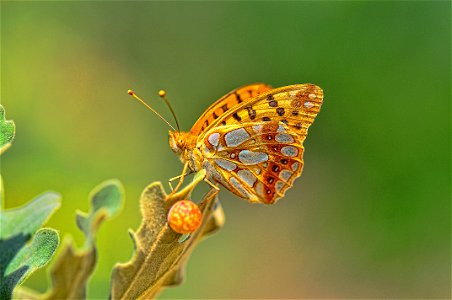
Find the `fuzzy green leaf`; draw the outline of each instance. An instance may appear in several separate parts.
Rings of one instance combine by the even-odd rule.
[[[97,259],[97,251],[95,245],[95,240],[96,234],[101,224],[107,219],[112,217],[120,211],[124,194],[122,184],[116,180],[111,180],[103,183],[98,186],[91,192],[90,197],[91,208],[89,213],[85,214],[78,212],[76,218],[78,226],[84,233],[86,237],[86,241],[84,247],[80,250],[76,250],[73,242],[70,238],[66,239],[64,248],[58,258],[51,271],[52,284],[53,288],[45,295],[44,299],[85,299],[87,283],[94,269]]]
[[[31,237],[50,217],[61,204],[60,195],[54,192],[47,192],[41,195],[40,195],[28,203],[21,207],[7,210],[0,211],[0,239],[4,239],[21,234]]]
[[[50,229],[42,230],[38,231],[39,235],[36,234],[31,244],[27,246],[25,245],[35,233],[49,218],[60,205],[60,196],[53,192],[48,192],[37,197],[22,207],[6,210],[0,210],[0,274],[1,278],[0,285],[0,298],[10,299],[14,287],[28,277],[35,269],[47,263],[59,242],[58,234],[54,231]],[[2,190],[0,193],[3,199],[3,188],[2,183],[0,183]],[[41,250],[45,252],[35,252],[36,249]]]
[[[44,228],[37,231],[33,238],[32,242],[21,249],[16,255],[7,268],[5,274],[7,276],[24,267],[28,268],[25,274],[26,275],[21,277],[19,284],[23,281],[33,272],[37,269],[46,265],[52,257],[59,244],[59,236],[56,230],[48,228]]]
[[[0,287],[1,295],[0,299],[10,299],[15,286],[21,283],[27,278],[36,270],[46,265],[50,260],[54,254],[59,244],[59,235],[54,229],[44,228],[37,231],[31,243],[27,245],[24,244],[28,238],[21,234],[0,241],[2,248],[7,250],[6,253],[2,252],[1,258],[3,267],[3,260],[8,260],[6,269],[2,270],[2,275]],[[11,253],[16,250],[18,252]]]
[[[224,222],[222,209],[216,197],[215,191],[211,190],[204,198],[199,206],[203,214],[201,227],[182,241],[182,235],[175,232],[170,228],[167,222],[167,215],[172,203],[185,198],[192,190],[178,193],[169,197],[165,193],[159,181],[148,186],[142,194],[140,202],[143,219],[137,232],[131,234],[135,247],[135,253],[129,262],[122,264],[118,264],[113,268],[111,295],[111,299],[134,299],[138,298],[147,299],[154,297],[165,287],[179,284],[183,281],[185,264],[192,250],[206,233],[216,231]]]
[[[0,242],[0,299],[11,299],[13,290],[18,283],[20,279],[27,271],[27,267],[23,267],[6,276],[6,270],[18,252],[25,246],[27,242],[30,238],[30,235],[17,234],[19,235],[10,237],[6,239],[1,239]]]
[[[94,244],[95,235],[101,223],[105,218],[109,218],[118,213],[121,208],[121,202],[124,194],[122,184],[116,180],[111,180],[103,183],[96,187],[90,194],[91,209],[89,213],[85,214],[77,211],[76,220],[78,226],[84,233],[87,238],[88,243]]]
[[[1,154],[8,149],[11,144],[12,140],[14,139],[15,131],[15,125],[13,121],[7,121],[5,118],[5,111],[4,107],[0,104],[0,154]]]

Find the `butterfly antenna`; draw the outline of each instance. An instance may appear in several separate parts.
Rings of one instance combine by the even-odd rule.
[[[145,102],[139,97],[136,95],[134,91],[130,90],[128,90],[128,94],[130,95],[134,98],[140,102],[150,110],[154,113],[160,118],[174,131],[176,131],[176,129],[163,117],[154,109]],[[179,126],[177,126],[178,128],[179,130]],[[177,121],[176,122],[177,124]]]
[[[164,100],[171,112],[176,123],[176,125],[179,132],[180,130],[180,129],[178,121],[175,113],[170,103],[166,97],[166,91],[164,90],[160,90],[159,92],[159,96]]]

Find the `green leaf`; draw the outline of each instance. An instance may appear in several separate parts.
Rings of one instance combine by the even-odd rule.
[[[84,233],[87,238],[87,242],[93,244],[94,242],[95,235],[100,225],[105,218],[110,218],[119,212],[121,208],[122,199],[124,194],[122,184],[116,180],[111,180],[103,183],[96,187],[90,194],[91,204],[91,209],[89,213],[85,214],[77,211],[76,220],[78,226]]]
[[[46,299],[85,299],[87,283],[94,269],[97,259],[97,251],[95,245],[95,240],[96,234],[101,224],[106,220],[114,216],[120,211],[124,194],[122,184],[116,180],[111,180],[103,183],[98,186],[91,192],[90,197],[91,208],[89,214],[77,213],[76,220],[79,227],[84,233],[86,237],[86,241],[84,247],[80,250],[76,250],[73,241],[69,238],[65,240],[65,246],[52,268],[51,274],[52,282],[52,289],[43,297]]]
[[[59,244],[59,237],[57,231],[48,228],[44,228],[37,231],[31,243],[25,246],[29,236],[20,234],[0,241],[0,258],[1,264],[0,269],[1,273],[0,288],[0,299],[11,299],[13,289],[27,278],[36,270],[46,265],[50,260],[54,254]]]
[[[42,230],[38,231],[30,245],[26,245],[35,232],[43,225],[60,205],[60,196],[56,193],[52,192],[48,192],[37,197],[22,207],[6,210],[0,210],[0,287],[0,298],[9,299],[15,286],[19,284],[29,276],[36,269],[47,263],[53,254],[59,242],[59,238],[57,233],[50,229]],[[0,185],[2,190],[0,193],[3,200],[3,186],[1,181]]]
[[[59,236],[56,230],[48,228],[44,228],[37,231],[33,238],[32,242],[24,247],[16,254],[14,258],[8,266],[5,273],[6,276],[17,273],[18,270],[26,270],[24,274],[19,278],[18,285],[22,282],[37,269],[46,265],[52,257],[56,250],[59,244]]]
[[[1,239],[0,242],[0,299],[11,299],[12,293],[14,288],[18,283],[20,279],[27,271],[27,267],[23,267],[6,276],[6,270],[16,255],[26,244],[30,237],[29,235],[18,234],[18,235],[10,237],[6,239]]]
[[[37,197],[30,202],[21,207],[7,210],[0,210],[0,239],[4,239],[21,234],[31,237],[50,217],[61,204],[60,195],[54,192],[47,192]]]
[[[1,154],[7,150],[10,146],[15,134],[15,125],[13,121],[7,121],[5,118],[5,111],[4,107],[0,104],[0,154]]]
[[[142,218],[141,225],[136,233],[130,232],[135,246],[135,253],[129,262],[115,265],[112,276],[111,299],[134,299],[138,298],[149,299],[154,297],[165,287],[179,284],[183,281],[185,264],[191,252],[206,233],[212,233],[222,226],[224,220],[222,208],[217,199],[215,190],[210,190],[199,205],[203,215],[203,220],[200,228],[182,241],[182,235],[175,232],[170,228],[167,222],[167,214],[172,204],[189,196],[195,184],[204,178],[205,174],[201,176],[195,176],[193,183],[178,193],[170,196],[166,195],[160,182],[149,185],[144,191],[140,199]]]

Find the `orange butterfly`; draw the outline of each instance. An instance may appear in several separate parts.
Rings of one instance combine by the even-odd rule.
[[[301,175],[303,166],[303,144],[310,126],[319,112],[323,101],[323,90],[314,84],[299,84],[273,89],[268,85],[260,83],[241,87],[228,93],[208,108],[196,122],[189,132],[174,130],[169,132],[169,145],[184,164],[184,172],[188,168],[192,171],[206,170],[206,182],[213,181],[219,183],[238,196],[253,202],[271,204],[283,197],[287,189],[291,187],[295,179]],[[130,90],[131,95],[143,102]],[[168,102],[161,90],[160,95]]]

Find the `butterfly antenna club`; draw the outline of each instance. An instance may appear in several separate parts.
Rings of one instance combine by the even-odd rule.
[[[178,121],[175,113],[171,105],[166,96],[166,91],[164,90],[160,90],[158,94],[163,99],[170,110],[176,123],[177,130],[180,131],[180,129]]]
[[[145,106],[154,113],[162,120],[174,131],[176,131],[176,129],[162,116],[154,109],[139,97],[136,94],[133,90],[128,90],[128,92],[127,93],[135,99],[142,103]],[[179,127],[177,124],[178,129],[179,129]],[[177,123],[177,121],[176,119],[176,125]]]

